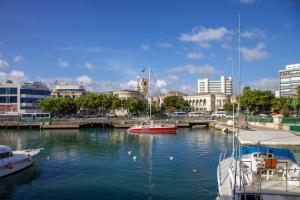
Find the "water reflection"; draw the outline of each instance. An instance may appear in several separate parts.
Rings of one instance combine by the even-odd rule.
[[[178,129],[176,135],[157,135],[141,134],[135,135],[127,134],[125,129],[105,129],[56,130],[32,131],[16,131],[12,130],[0,131],[0,144],[11,145],[13,149],[21,149],[41,146],[45,148],[37,157],[35,166],[13,175],[0,180],[0,199],[43,199],[47,200],[58,199],[166,199],[201,199],[206,200],[215,198],[217,193],[216,170],[220,153],[226,149],[230,155],[232,136],[222,134],[221,132],[207,129]],[[194,168],[199,173],[191,173]],[[132,158],[136,156],[136,161]]]

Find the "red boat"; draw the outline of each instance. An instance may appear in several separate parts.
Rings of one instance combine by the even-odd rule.
[[[131,133],[146,133],[157,134],[172,133],[176,133],[177,127],[171,124],[164,124],[166,125],[160,124],[151,124],[149,125],[140,125],[134,126],[128,129],[128,132]]]

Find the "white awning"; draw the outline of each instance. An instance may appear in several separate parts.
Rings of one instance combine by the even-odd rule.
[[[242,145],[256,145],[277,146],[290,146],[299,145],[300,147],[300,137],[293,134],[287,131],[240,131],[240,132],[238,136],[239,140]]]
[[[11,148],[7,146],[3,145],[0,145],[0,153],[4,153],[11,152]]]

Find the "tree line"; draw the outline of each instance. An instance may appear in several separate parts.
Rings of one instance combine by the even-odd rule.
[[[61,117],[66,116],[70,116],[78,113],[82,109],[88,110],[90,115],[101,115],[110,112],[115,113],[115,109],[121,108],[126,109],[130,115],[139,115],[144,112],[149,112],[149,104],[136,98],[132,98],[122,99],[118,97],[118,95],[111,93],[100,94],[98,93],[89,92],[84,95],[73,99],[69,97],[54,97],[43,99],[37,106],[45,112],[51,113],[52,116]],[[172,113],[176,111],[184,111],[189,109],[189,105],[182,97],[178,96],[169,96],[164,98],[164,102],[161,107],[157,106],[156,102],[152,102],[151,109],[153,114],[162,114],[163,112],[167,112]]]
[[[299,113],[300,105],[300,87],[297,88],[297,93],[295,97],[283,97],[275,98],[274,94],[271,91],[267,90],[266,91],[260,90],[252,89],[249,87],[245,87],[240,97],[238,95],[236,98],[237,103],[240,100],[240,103],[241,111],[249,111],[254,114],[256,114],[264,112],[275,112],[285,115],[283,116],[288,116],[294,113]],[[224,109],[227,111],[232,111],[233,109],[233,103],[228,102],[224,104]],[[236,102],[235,105],[235,109],[237,109],[237,104]]]

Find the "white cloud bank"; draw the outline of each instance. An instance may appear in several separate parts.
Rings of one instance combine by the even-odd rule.
[[[263,78],[261,79],[255,80],[250,82],[249,85],[251,88],[263,90],[271,90],[273,91],[278,89],[279,87],[279,83],[278,79],[272,78]]]
[[[14,82],[18,82],[20,83],[25,82],[28,78],[28,76],[22,71],[14,70],[10,72],[11,73],[0,72],[0,82],[7,82],[5,81],[10,80]]]
[[[77,76],[76,81],[77,83],[82,84],[86,86],[91,86],[93,85],[93,81],[91,77],[90,79],[90,77],[86,75],[83,75],[78,77]]]
[[[228,29],[224,27],[215,28],[209,28],[202,27],[194,29],[191,33],[183,33],[179,38],[179,40],[186,42],[190,42],[197,43],[212,41],[219,41],[223,40],[226,36],[231,35],[231,33]]]
[[[265,49],[265,44],[263,43],[258,43],[256,47],[251,49],[251,48],[242,47],[241,50],[242,55],[244,59],[248,62],[250,62],[258,60],[262,60],[268,57],[268,53]]]

